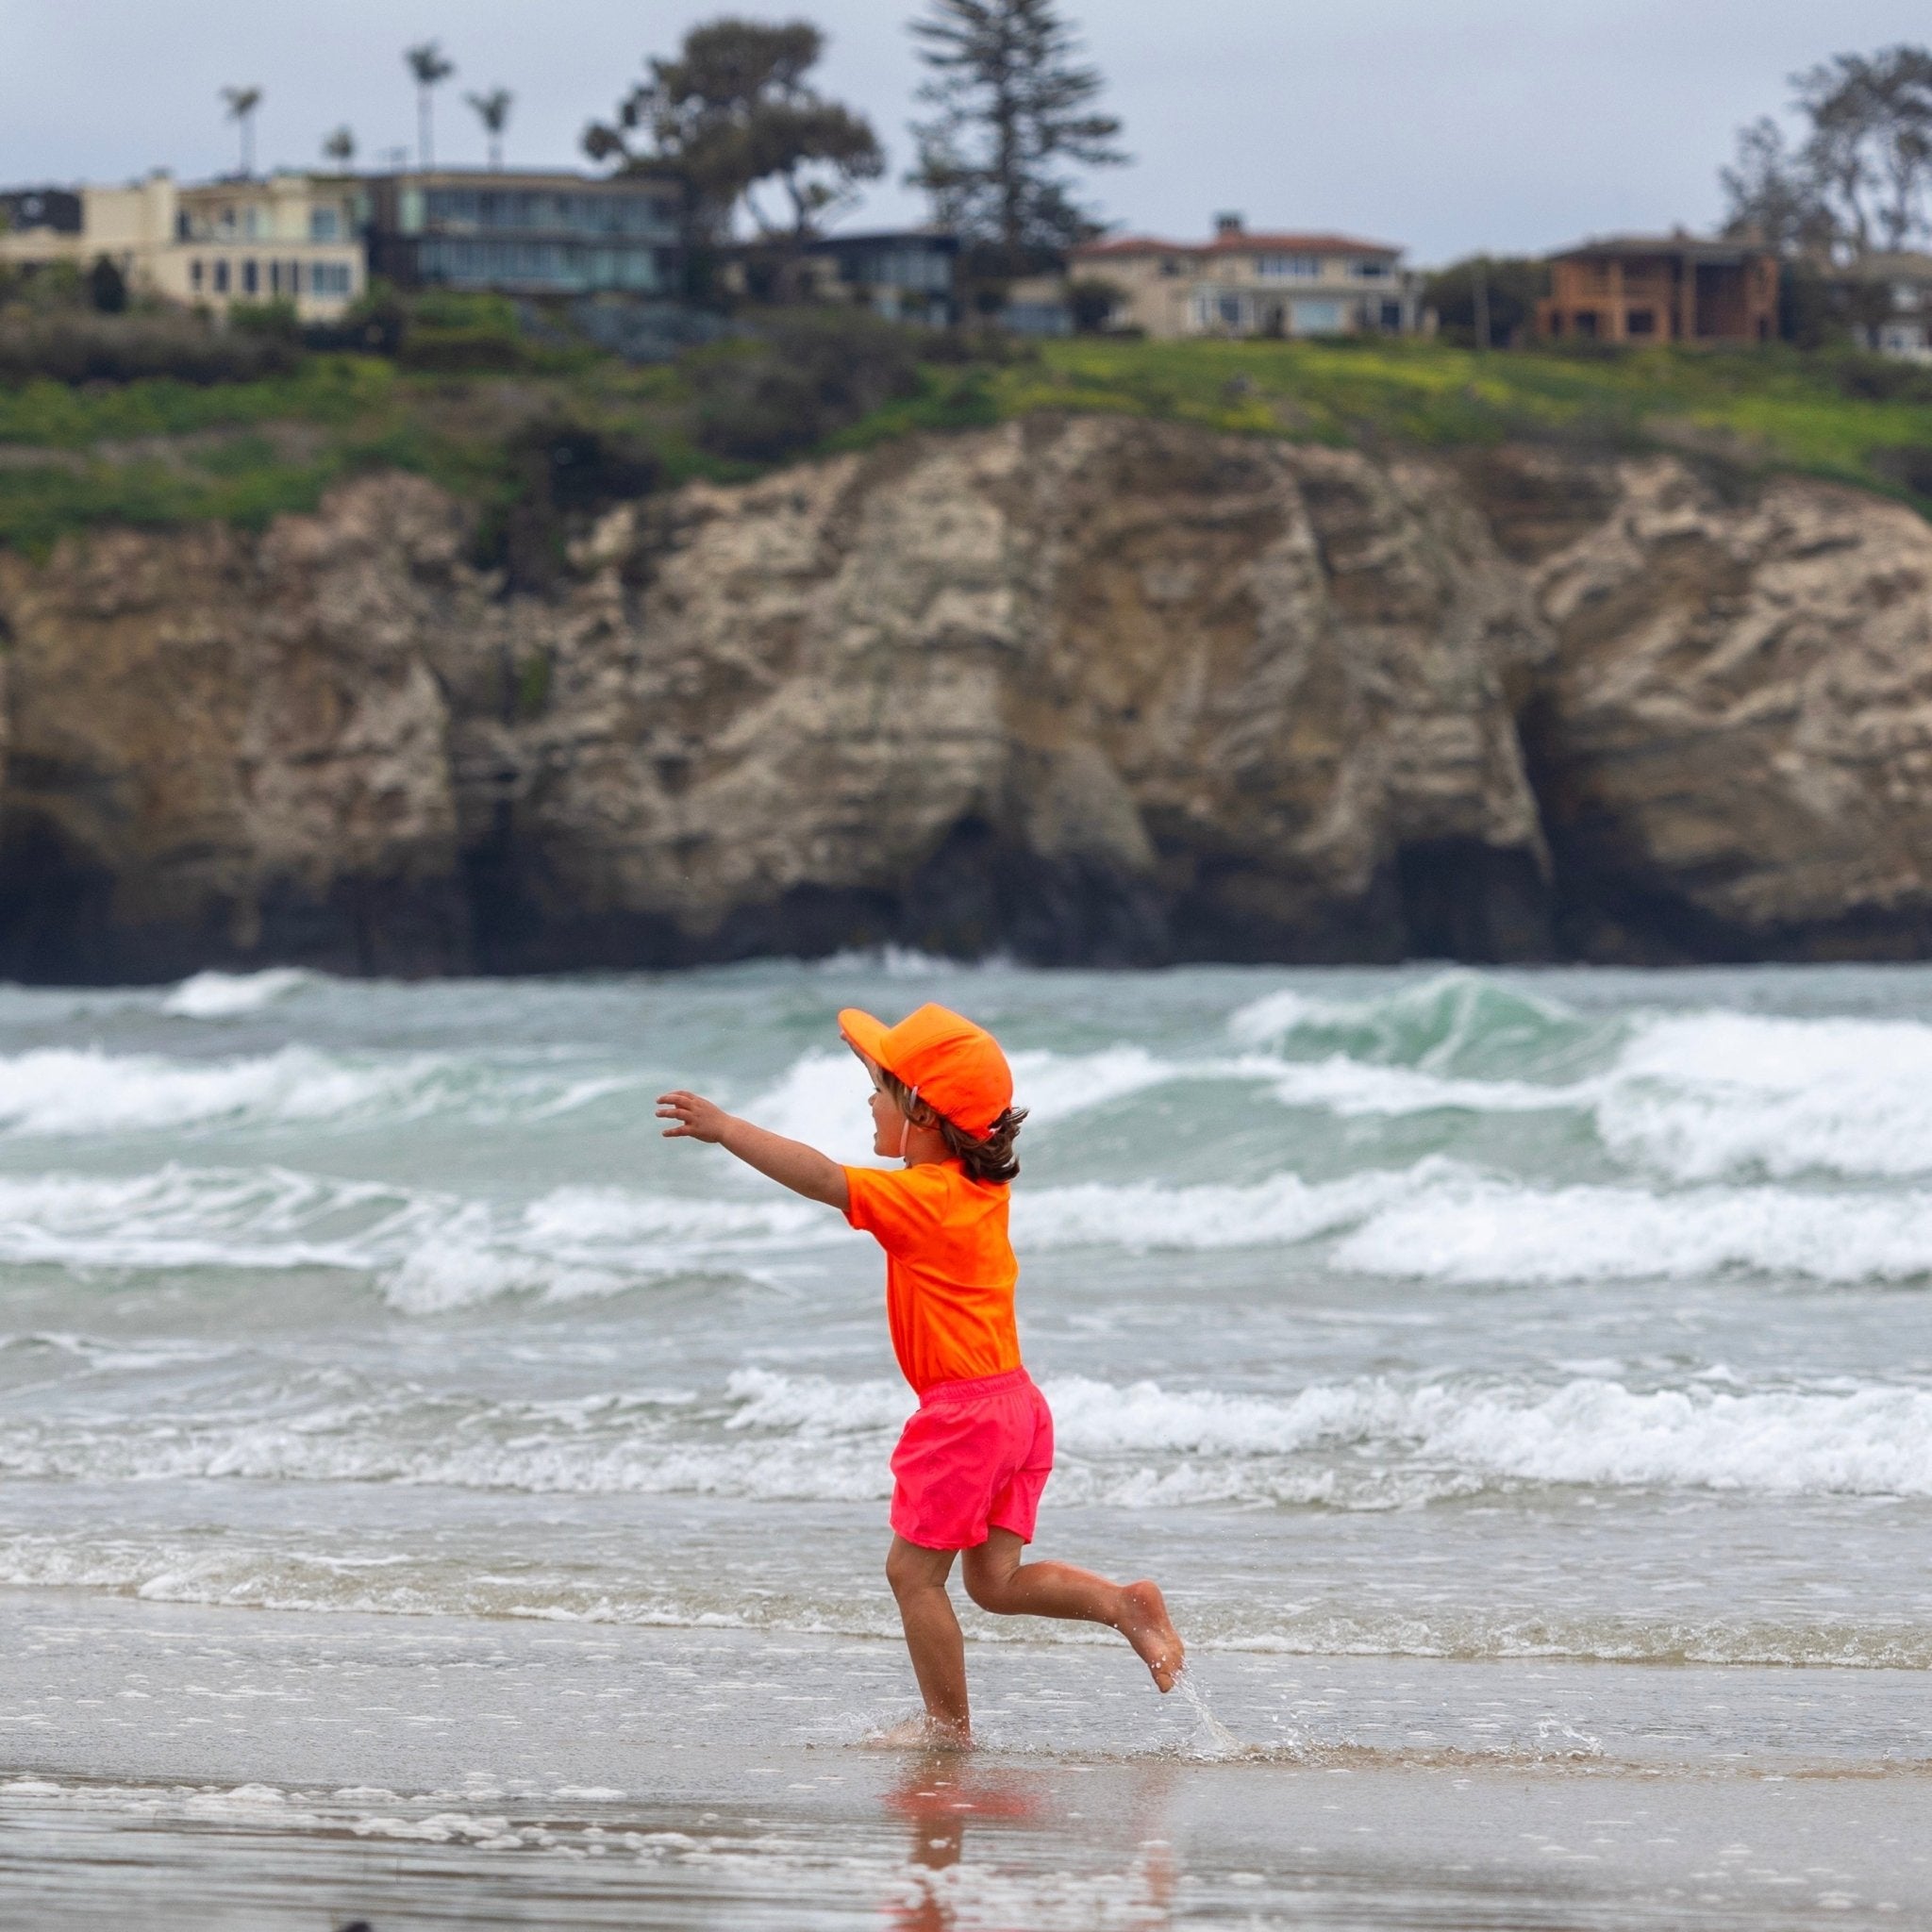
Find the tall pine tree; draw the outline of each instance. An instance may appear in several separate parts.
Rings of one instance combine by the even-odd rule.
[[[1078,61],[1079,40],[1051,0],[930,0],[928,14],[911,25],[921,58],[932,73],[918,93],[934,116],[914,125],[920,163],[907,180],[929,194],[937,222],[960,233],[982,261],[1005,274],[1023,273],[1099,231],[1090,213],[1075,202],[1066,168],[1121,165],[1128,158],[1113,143],[1122,127],[1118,119],[1095,109],[1104,84],[1098,71]]]

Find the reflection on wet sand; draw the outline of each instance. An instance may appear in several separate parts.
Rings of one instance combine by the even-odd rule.
[[[1026,1827],[1076,1836],[1119,1836],[1134,1846],[1135,1857],[1124,1872],[1088,1880],[1110,1890],[1107,1922],[1129,1932],[1167,1932],[1176,1888],[1175,1863],[1165,1827],[1170,1780],[1163,1770],[1133,1779],[1129,1801],[1112,1831],[1069,1806],[1066,1776],[983,1769],[952,1752],[922,1754],[883,1795],[883,1806],[908,1824],[911,1890],[891,1916],[894,1932],[957,1932],[966,1895],[999,1890],[1001,1878],[1024,1884],[1024,1874],[1006,1871],[1000,1854],[1014,1848],[998,1833],[991,1834],[985,1859],[964,1873],[970,1826]]]

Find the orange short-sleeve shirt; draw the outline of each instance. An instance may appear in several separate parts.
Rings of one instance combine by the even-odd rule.
[[[886,1252],[888,1314],[894,1353],[908,1380],[921,1394],[936,1383],[994,1375],[1022,1366],[1013,1305],[1019,1267],[1008,1237],[1008,1187],[972,1180],[956,1160],[889,1171],[859,1167],[845,1168],[849,1192],[848,1219],[854,1227],[874,1236]]]

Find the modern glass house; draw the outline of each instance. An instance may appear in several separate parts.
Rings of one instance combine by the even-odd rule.
[[[405,288],[442,287],[525,295],[575,295],[614,292],[672,299],[685,292],[689,199],[684,181],[671,173],[593,176],[572,174],[450,169],[371,176],[367,242],[371,273]]]

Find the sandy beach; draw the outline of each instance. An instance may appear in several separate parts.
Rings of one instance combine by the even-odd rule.
[[[967,1757],[862,1749],[869,1703],[892,1707],[901,1665],[888,1644],[838,1639],[266,1613],[11,1593],[0,1600],[0,1638],[12,1663],[0,1709],[9,1776],[0,1787],[0,1922],[18,1925],[285,1926],[481,1926],[1153,1928],[1199,1924],[1400,1926],[1932,1924],[1932,1764],[1899,1753],[1932,1717],[1924,1674],[1757,1672],[1209,1657],[1198,1668],[1219,1726],[1130,1684],[1111,1650],[1019,1641],[974,1661],[997,1690],[984,1716],[990,1745]],[[1820,1695],[1846,1700],[1846,1731],[1882,1753],[1832,1758],[1790,1743]]]

